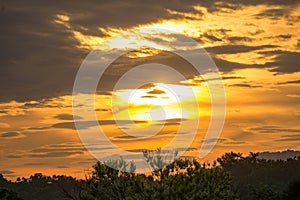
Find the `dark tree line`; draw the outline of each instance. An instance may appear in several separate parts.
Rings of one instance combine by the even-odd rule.
[[[65,200],[69,199],[73,200],[122,199],[132,200],[139,199],[204,199],[215,200],[220,199],[229,200],[233,199],[280,200],[300,200],[300,157],[291,158],[286,160],[267,160],[258,158],[259,153],[251,153],[245,157],[241,154],[232,152],[226,153],[218,159],[213,164],[205,163],[201,163],[194,159],[178,159],[166,165],[166,160],[160,150],[152,152],[148,151],[144,152],[144,157],[154,171],[148,174],[134,174],[135,166],[133,162],[127,163],[122,159],[107,163],[97,162],[93,167],[92,173],[84,180],[78,180],[69,176],[45,176],[39,173],[27,178],[18,178],[16,182],[8,181],[0,174],[0,199],[17,200],[35,200],[60,199]],[[123,172],[125,168],[129,172]],[[165,167],[159,169],[160,165]]]
[[[247,156],[243,157],[241,153],[230,152],[225,154],[219,158],[217,160],[221,167],[231,174],[233,178],[232,185],[233,190],[238,192],[238,196],[242,199],[261,199],[272,200],[283,199],[300,200],[300,156],[292,158],[288,158],[287,160],[267,160],[258,158],[259,153],[251,153]]]

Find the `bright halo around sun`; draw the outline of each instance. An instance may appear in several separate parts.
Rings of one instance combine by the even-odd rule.
[[[129,115],[131,120],[148,120],[149,122],[154,121],[161,120],[165,120],[175,118],[183,118],[181,110],[182,109],[180,99],[173,93],[168,88],[166,84],[160,83],[150,89],[144,90],[146,89],[138,89],[130,92],[131,94],[128,100],[128,107]]]
[[[143,156],[143,150],[154,150],[158,148],[163,152],[179,152],[174,156],[170,155],[168,162],[164,162],[162,167],[178,157],[183,155],[194,145],[193,149],[198,148],[200,157],[207,155],[214,146],[223,128],[225,113],[225,97],[223,85],[217,68],[207,52],[194,40],[183,35],[167,30],[151,28],[143,28],[124,35],[119,35],[112,39],[110,45],[114,49],[98,48],[91,52],[83,62],[77,75],[73,90],[73,114],[80,117],[75,122],[78,133],[83,143],[93,156],[101,161],[115,160],[121,157],[127,161],[135,160],[138,172],[151,170]],[[199,126],[201,114],[200,104],[202,100],[208,98],[211,106],[210,122],[206,131]],[[95,108],[104,104],[104,99],[97,101],[96,97],[104,93],[111,102],[106,115],[98,115]],[[204,91],[209,91],[204,98],[200,97]],[[203,137],[195,140],[197,134]],[[199,130],[205,131],[200,135]]]

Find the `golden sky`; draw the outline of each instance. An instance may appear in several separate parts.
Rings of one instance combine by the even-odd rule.
[[[169,44],[177,39],[163,32],[159,32],[160,40],[154,40],[149,33],[149,29],[161,30],[166,29],[193,39],[208,52],[218,68],[226,94],[226,118],[224,127],[219,138],[211,138],[207,143],[217,142],[212,151],[201,160],[212,161],[225,152],[238,151],[246,154],[251,151],[280,151],[288,149],[300,150],[300,102],[300,65],[300,1],[294,1],[216,1],[212,2],[192,1],[184,1],[151,3],[144,1],[126,3],[121,1],[111,3],[95,1],[87,2],[74,1],[71,5],[52,5],[50,1],[43,4],[33,0],[26,3],[11,1],[4,1],[0,12],[1,32],[2,51],[0,74],[0,172],[10,178],[30,175],[37,172],[48,174],[64,174],[84,177],[85,170],[89,169],[96,160],[83,145],[74,125],[74,119],[80,121],[84,116],[77,113],[73,117],[72,106],[72,89],[78,69],[89,52],[95,49],[102,52],[109,52],[116,49],[151,47],[159,50],[145,48],[128,55],[129,60],[137,58],[143,59],[157,54],[161,50],[171,51],[179,47]],[[104,80],[104,85],[95,96],[95,108],[96,118],[103,124],[102,129],[113,143],[124,150],[154,149],[166,145],[178,133],[193,141],[185,155],[197,157],[212,117],[211,96],[207,81],[215,83],[214,76],[208,72],[181,82],[168,74],[172,72],[157,66],[151,70],[145,67],[139,76],[130,76],[114,91],[107,89],[115,77],[114,74]],[[156,78],[154,83],[131,89],[130,84],[144,80],[151,75]],[[200,120],[195,138],[190,135],[188,121]],[[106,145],[98,144],[97,153],[107,152]],[[125,123],[119,127],[112,123],[114,119]],[[171,88],[178,92],[179,99],[166,88]],[[88,129],[92,126],[87,121],[83,121],[83,126]],[[184,131],[177,131],[185,123],[188,128]],[[177,63],[184,72],[187,66]],[[124,131],[130,133],[131,137],[120,131],[120,127]],[[170,61],[169,65],[177,65],[175,61]],[[121,60],[118,67],[123,68]],[[196,96],[190,96],[189,90]],[[193,102],[198,104],[198,109]],[[159,134],[150,135],[154,132]]]

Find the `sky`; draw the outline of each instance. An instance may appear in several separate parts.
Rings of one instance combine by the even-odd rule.
[[[94,131],[93,121],[87,121],[84,115],[72,107],[72,99],[78,99],[89,102],[91,97],[84,98],[78,94],[72,95],[77,73],[91,51],[96,49],[101,55],[116,49],[125,50],[130,47],[138,49],[113,63],[95,94],[94,112],[107,137],[119,148],[137,152],[142,149],[154,149],[164,146],[178,133],[182,138],[190,141],[185,156],[198,156],[202,143],[215,144],[211,151],[200,160],[211,162],[225,152],[236,151],[244,153],[263,151],[282,151],[288,149],[300,150],[300,84],[300,1],[288,0],[244,1],[240,0],[218,1],[178,1],[106,1],[96,0],[80,1],[76,0],[59,2],[31,0],[26,1],[10,0],[1,0],[0,5],[0,47],[1,51],[0,62],[0,171],[6,178],[26,177],[37,172],[48,174],[65,174],[83,178],[96,160],[83,142],[82,133],[75,128],[74,120],[79,122],[84,130]],[[171,51],[179,47],[174,43],[187,45],[186,50],[200,47],[206,50],[216,65],[224,87],[226,96],[226,119],[219,137],[204,138],[212,118],[212,96],[208,83],[220,82],[211,71],[205,71],[197,76],[188,77],[189,71],[188,63],[162,51]],[[163,57],[165,65],[173,66],[184,75],[178,77],[175,72],[163,65],[147,65],[130,74],[112,91],[112,86],[126,71],[148,59],[152,62],[161,61]],[[93,147],[99,155],[114,152],[103,144]],[[185,44],[180,35],[190,38],[198,44],[194,45]],[[155,81],[151,84],[142,84],[149,76]],[[156,29],[155,33],[146,32],[143,36],[141,30]],[[188,124],[200,119],[200,126]],[[178,93],[179,99],[170,92],[170,88]],[[170,30],[174,34],[169,35],[162,30]],[[194,91],[195,96],[191,97],[187,91]],[[178,148],[187,145],[179,142]],[[190,134],[196,128],[196,136]],[[147,46],[160,49],[140,48]],[[119,120],[121,124],[115,124],[114,120]],[[140,87],[132,87],[138,83]],[[106,54],[107,58],[113,54]]]

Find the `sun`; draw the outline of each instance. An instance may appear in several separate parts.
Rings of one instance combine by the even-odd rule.
[[[113,106],[115,119],[121,120],[142,121],[147,121],[151,122],[168,120],[173,119],[188,119],[194,116],[200,115],[194,110],[189,107],[190,103],[193,99],[197,102],[197,98],[191,94],[191,90],[189,86],[176,85],[160,83],[154,83],[152,87],[137,89],[115,91],[113,99]]]

